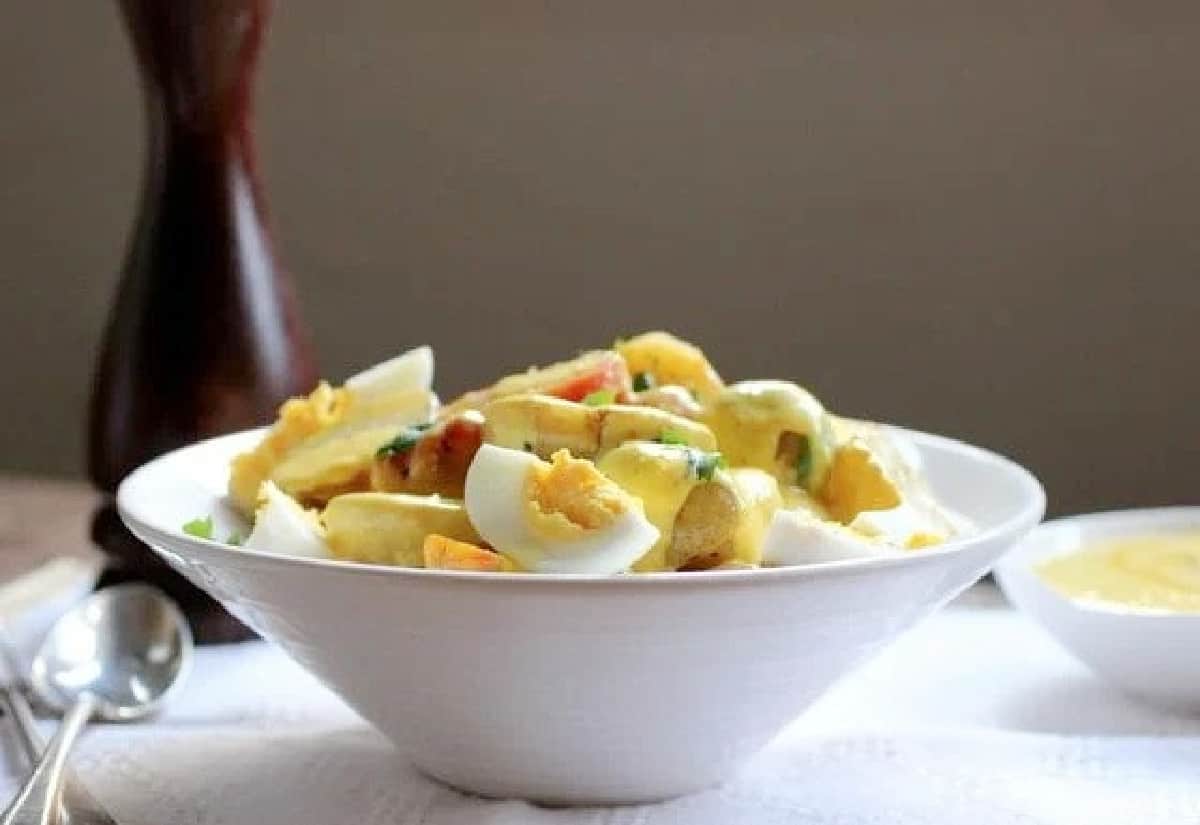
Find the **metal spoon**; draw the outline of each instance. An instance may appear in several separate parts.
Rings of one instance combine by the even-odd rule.
[[[60,727],[20,792],[0,819],[1,825],[51,825],[55,822],[66,760],[71,747],[93,715],[110,722],[138,719],[156,711],[190,667],[193,646],[190,630],[179,608],[158,590],[142,584],[126,584],[98,591],[58,620],[41,646],[32,666],[32,686],[41,701],[60,710],[68,707]]]
[[[6,678],[0,680],[0,707],[8,718],[17,740],[16,744],[29,765],[34,765],[44,751],[45,743],[37,729],[33,711],[23,691],[28,687],[28,678],[21,675],[24,670],[14,645],[5,628],[0,623],[0,663],[7,672]],[[119,825],[91,794],[68,765],[64,769],[57,816],[59,825]]]

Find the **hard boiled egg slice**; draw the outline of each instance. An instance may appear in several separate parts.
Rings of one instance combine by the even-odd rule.
[[[547,573],[612,574],[625,571],[657,541],[660,533],[644,516],[640,502],[598,472],[590,461],[572,458],[565,450],[555,453],[549,463],[526,452],[484,444],[477,452],[466,476],[465,495],[467,514],[478,533],[495,550],[515,560],[525,571]]]
[[[431,389],[434,370],[434,359],[432,349],[428,346],[420,346],[369,368],[347,379],[344,386],[354,394],[365,398],[391,395],[398,392],[416,390],[427,391]]]
[[[272,554],[313,558],[329,558],[331,554],[327,546],[321,526],[314,513],[307,511],[271,481],[263,483],[260,494],[262,503],[257,512],[254,528],[244,543],[244,547]]]
[[[861,534],[904,549],[917,549],[943,543],[948,537],[946,532],[914,507],[906,503],[886,510],[872,510],[860,512],[848,525],[850,529]]]
[[[763,542],[762,563],[771,566],[793,566],[851,559],[884,557],[898,554],[902,551],[883,543],[866,537],[837,523],[823,520],[804,509],[776,510]]]

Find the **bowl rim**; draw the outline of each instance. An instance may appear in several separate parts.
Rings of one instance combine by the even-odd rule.
[[[1200,628],[1200,613],[1159,610],[1102,601],[1086,601],[1069,597],[1048,584],[1034,570],[1035,564],[1051,556],[1086,552],[1089,545],[1103,543],[1126,536],[1133,537],[1168,533],[1171,529],[1155,528],[1156,523],[1164,524],[1193,521],[1191,530],[1200,532],[1200,505],[1166,505],[1153,507],[1120,508],[1080,513],[1054,518],[1035,526],[1019,545],[998,562],[994,571],[999,585],[1011,602],[1021,607],[1022,600],[1017,593],[1033,586],[1053,597],[1061,606],[1097,617],[1117,617],[1145,623],[1194,623]],[[1055,549],[1047,545],[1053,536],[1072,527],[1086,527],[1099,528],[1100,535],[1082,540],[1071,548]]]
[[[1061,527],[1083,524],[1095,524],[1117,531],[1113,533],[1114,537],[1125,533],[1120,525],[1136,521],[1172,521],[1194,517],[1196,521],[1196,529],[1200,529],[1200,505],[1177,504],[1169,505],[1104,509],[1061,516],[1045,520],[1036,529],[1036,533],[1045,533]],[[1027,541],[1032,542],[1035,538],[1032,534]]]
[[[1045,512],[1046,495],[1042,484],[1030,470],[1002,454],[950,437],[888,424],[886,428],[901,433],[920,446],[925,445],[959,453],[1009,473],[1022,488],[1023,501],[1015,514],[985,529],[929,549],[893,556],[831,561],[802,565],[741,570],[673,571],[617,575],[585,574],[541,574],[440,570],[373,564],[337,559],[319,559],[289,556],[227,545],[215,540],[201,538],[157,525],[134,495],[138,486],[161,470],[161,465],[180,460],[180,453],[211,447],[218,442],[249,438],[252,433],[266,433],[266,428],[246,430],[195,442],[152,459],[128,475],[120,484],[116,496],[117,511],[124,522],[135,535],[157,550],[157,545],[170,546],[175,553],[184,546],[213,558],[222,554],[270,566],[310,568],[406,579],[469,583],[510,587],[552,587],[566,584],[605,588],[646,587],[688,588],[733,584],[781,582],[799,578],[835,576],[865,568],[873,569],[924,565],[1009,535],[1018,536],[1039,524]]]

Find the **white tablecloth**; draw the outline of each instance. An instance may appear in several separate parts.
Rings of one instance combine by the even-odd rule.
[[[993,594],[977,592],[914,630],[863,670],[842,683],[722,789],[658,805],[605,809],[548,809],[516,801],[484,801],[441,787],[416,773],[339,701],[274,649],[260,643],[201,651],[192,679],[165,715],[151,724],[97,727],[87,734],[76,763],[86,782],[123,825],[427,825],[591,823],[595,825],[708,825],[792,823],[847,825],[1087,823],[1091,825],[1200,825],[1200,719],[1177,718],[1134,704],[1096,679]],[[14,787],[14,758],[9,754],[7,787]]]

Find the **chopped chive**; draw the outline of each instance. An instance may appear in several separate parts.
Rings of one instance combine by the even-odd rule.
[[[663,430],[660,434],[654,441],[661,444],[675,446],[687,446],[688,442],[681,434],[674,430]]]
[[[689,451],[689,469],[696,478],[702,481],[711,481],[714,477],[717,470],[727,468],[728,464],[723,455],[718,452],[705,452],[693,449]]]
[[[797,481],[801,485],[805,484],[808,480],[812,470],[812,456],[811,443],[808,436],[800,436],[799,441],[799,448],[795,464]]]
[[[182,525],[182,529],[185,533],[194,537],[205,539],[212,539],[214,527],[212,517],[208,516],[194,519]]]
[[[615,391],[605,389],[598,390],[587,395],[583,398],[583,404],[595,407],[608,405],[614,403],[616,398]]]
[[[235,532],[229,535],[226,540],[226,544],[233,546],[241,546],[246,538],[241,533]]]
[[[651,372],[637,372],[632,379],[632,389],[637,392],[643,392],[654,388],[657,384],[655,377]]]
[[[528,441],[523,441],[523,450],[528,453],[534,453],[534,447],[533,443]]]
[[[426,423],[403,428],[396,437],[376,451],[376,458],[387,458],[411,449],[419,442],[422,433],[430,428],[431,423]]]

